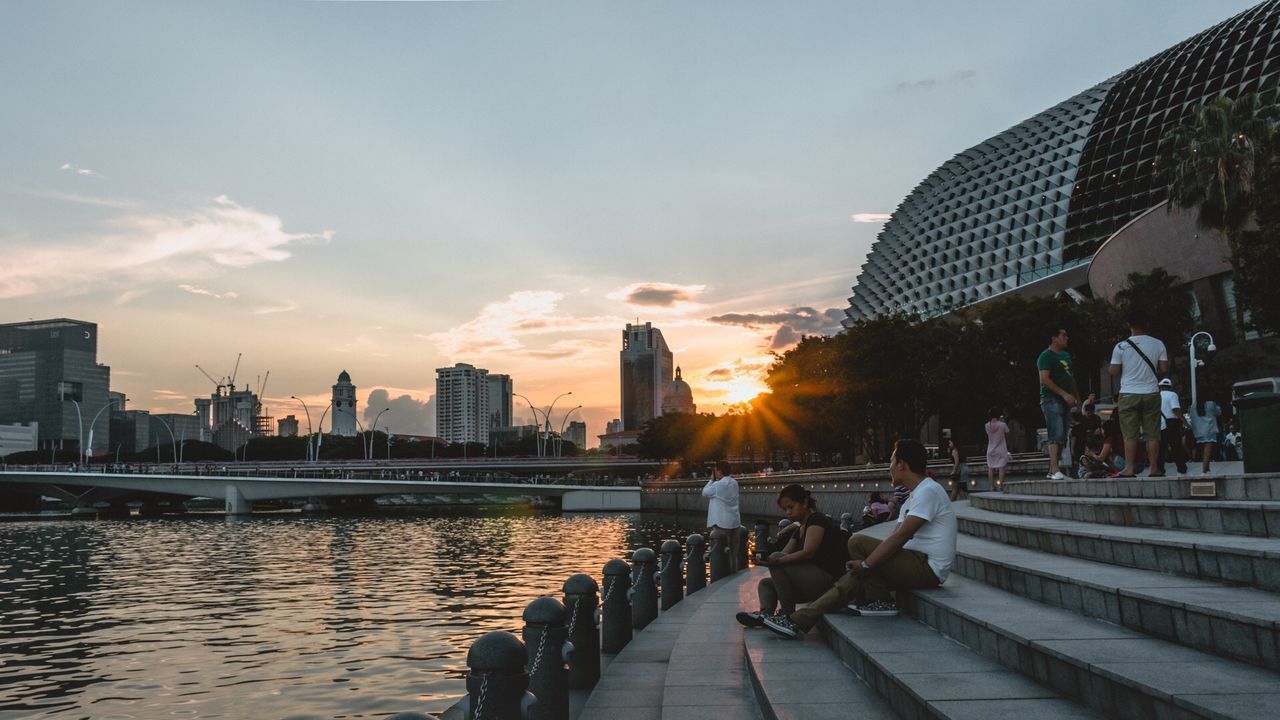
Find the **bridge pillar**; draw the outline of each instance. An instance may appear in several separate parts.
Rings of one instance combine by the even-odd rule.
[[[226,503],[225,501],[226,513],[230,515],[250,514],[252,510],[252,505],[243,495],[238,485],[228,484],[225,490]]]

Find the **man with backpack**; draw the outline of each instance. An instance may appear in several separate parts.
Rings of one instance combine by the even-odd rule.
[[[1131,336],[1117,344],[1113,350],[1109,370],[1111,376],[1120,378],[1118,405],[1121,432],[1125,439],[1125,467],[1118,477],[1133,477],[1139,441],[1145,442],[1151,477],[1159,477],[1164,475],[1160,461],[1162,403],[1158,384],[1160,375],[1167,373],[1169,364],[1167,351],[1163,342],[1146,334],[1146,318],[1138,312],[1130,312],[1127,322]]]

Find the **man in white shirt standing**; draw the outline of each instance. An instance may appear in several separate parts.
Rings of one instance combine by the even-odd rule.
[[[740,559],[741,525],[739,499],[739,488],[736,480],[732,477],[730,464],[724,460],[716,462],[712,472],[712,479],[703,487],[702,496],[709,498],[707,521],[712,542],[721,537],[725,538],[726,546],[729,550],[729,566],[731,574],[740,570]]]
[[[1161,473],[1169,459],[1174,462],[1180,475],[1187,474],[1187,460],[1183,440],[1185,425],[1185,414],[1180,405],[1178,394],[1173,389],[1173,383],[1168,377],[1158,382],[1161,399],[1161,433],[1162,437],[1161,460]]]
[[[815,625],[823,614],[846,607],[855,614],[861,616],[891,616],[899,614],[891,591],[938,587],[947,579],[955,557],[958,522],[947,493],[939,483],[925,475],[927,456],[924,446],[916,440],[902,439],[896,442],[889,467],[892,480],[911,491],[902,508],[896,529],[883,542],[866,535],[854,534],[848,542],[849,556],[848,573],[836,581],[834,586],[818,599],[788,616],[780,615],[764,617],[766,627],[784,637],[799,638]]]
[[[1119,477],[1133,477],[1139,440],[1145,441],[1150,469],[1149,476],[1155,477],[1164,476],[1159,455],[1161,440],[1161,401],[1158,384],[1158,375],[1167,372],[1169,364],[1166,346],[1158,339],[1145,334],[1146,318],[1132,311],[1127,321],[1131,336],[1116,345],[1112,354],[1109,370],[1110,375],[1121,379],[1118,402],[1119,419],[1125,447],[1125,466]]]

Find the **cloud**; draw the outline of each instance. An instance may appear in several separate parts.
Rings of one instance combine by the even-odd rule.
[[[977,74],[976,70],[970,69],[963,69],[944,76],[938,77],[928,77],[913,81],[900,81],[894,87],[894,93],[906,93],[929,90],[940,85],[947,85],[965,83],[973,79]]]
[[[718,324],[745,327],[753,330],[771,326],[777,326],[768,345],[770,350],[782,350],[796,343],[805,335],[832,335],[842,330],[841,321],[847,316],[842,308],[835,308],[819,311],[811,307],[799,307],[794,309],[764,313],[728,313],[709,317],[707,321]]]
[[[137,204],[130,200],[114,198],[110,198],[51,190],[30,190],[30,194],[38,197],[55,200],[93,206],[120,209],[134,208]]]
[[[0,262],[0,299],[24,297],[44,293],[79,294],[100,288],[142,290],[146,285],[217,277],[229,268],[243,268],[266,262],[281,262],[291,257],[294,246],[312,242],[326,242],[332,233],[293,233],[284,231],[282,220],[277,216],[240,205],[221,195],[211,205],[177,216],[155,214],[133,215],[112,220],[113,230],[86,240],[62,243],[48,241],[23,245],[12,242]]]
[[[228,299],[235,299],[239,296],[236,292],[229,291],[221,294],[199,287],[188,284],[180,284],[178,287],[186,292],[197,295],[210,297],[217,300]]]
[[[367,428],[381,414],[377,427],[385,432],[388,427],[393,435],[436,435],[435,413],[435,395],[422,402],[405,391],[393,399],[388,389],[378,388],[370,392],[362,414],[362,419]]]
[[[679,285],[657,282],[645,282],[632,284],[612,291],[606,296],[610,299],[621,301],[634,306],[671,308],[694,303],[697,297],[705,291],[706,285]]]
[[[276,305],[259,307],[253,310],[251,314],[258,315],[264,315],[288,312],[298,309],[299,305],[293,301],[287,301]]]
[[[453,359],[501,353],[519,353],[523,356],[540,359],[557,359],[567,356],[580,356],[596,350],[582,341],[574,348],[564,342],[554,343],[549,348],[529,350],[519,337],[526,336],[568,332],[576,333],[603,330],[617,330],[625,324],[625,320],[613,317],[573,317],[555,314],[564,294],[552,291],[526,290],[512,293],[504,300],[486,305],[475,318],[447,331],[417,336],[431,341],[445,357]]]
[[[73,172],[75,174],[81,176],[102,177],[100,174],[88,168],[81,167],[70,163],[64,163],[60,168],[61,171]]]
[[[586,339],[575,339],[554,342],[545,349],[527,349],[522,352],[523,356],[544,360],[554,360],[581,359],[604,350],[611,350],[615,347],[605,342]]]
[[[882,224],[888,221],[891,217],[891,213],[855,213],[851,216],[854,223],[869,223]]]

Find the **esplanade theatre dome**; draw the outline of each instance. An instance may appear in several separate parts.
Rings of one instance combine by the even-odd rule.
[[[1271,0],[1229,19],[953,157],[924,179],[899,205],[879,235],[853,289],[846,326],[859,319],[897,311],[936,315],[1005,293],[1044,294],[1075,287],[1087,288],[1087,266],[1102,243],[1131,221],[1166,200],[1166,191],[1155,168],[1158,142],[1167,132],[1187,119],[1196,106],[1220,96],[1236,97],[1252,92],[1261,92],[1263,102],[1274,102],[1280,66],[1280,0]]]

